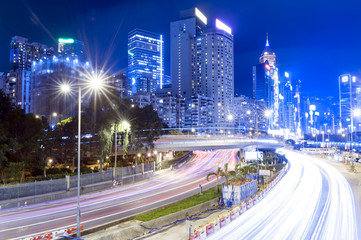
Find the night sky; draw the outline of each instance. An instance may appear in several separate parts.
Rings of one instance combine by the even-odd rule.
[[[93,62],[110,67],[115,71],[125,69],[127,65],[127,33],[133,29],[138,28],[163,34],[165,38],[165,74],[170,74],[169,61],[169,46],[170,22],[179,19],[179,11],[197,6],[212,22],[217,17],[232,28],[234,39],[235,88],[237,93],[250,95],[252,84],[252,65],[257,64],[265,43],[266,32],[268,32],[271,47],[276,53],[280,71],[289,71],[294,79],[301,79],[303,86],[302,90],[305,94],[321,96],[336,95],[338,85],[337,81],[338,75],[348,72],[361,76],[361,0],[275,0],[193,1],[189,0],[175,1],[149,1],[73,0],[27,0],[2,0],[0,8],[0,71],[9,72],[9,46],[12,36],[17,35],[28,38],[30,42],[39,42],[56,47],[56,40],[60,37],[73,37],[84,41]]]

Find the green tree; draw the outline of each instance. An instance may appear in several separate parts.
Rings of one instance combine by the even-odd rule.
[[[40,148],[40,141],[38,141],[42,136],[44,129],[41,120],[36,118],[33,114],[26,114],[23,110],[19,109],[15,109],[8,114],[5,125],[8,130],[9,134],[9,145],[13,151],[18,157],[18,162],[20,162],[22,166],[22,173],[20,181],[22,183],[25,179],[25,174],[27,169],[32,167],[33,160],[34,156],[33,154]]]
[[[209,181],[209,177],[214,175],[215,177],[216,175],[217,181],[216,190],[218,194],[219,192],[219,177],[221,177],[223,172],[221,168],[222,167],[218,167],[216,171],[217,172],[212,172],[207,174],[207,178],[206,176],[207,181]]]
[[[72,168],[72,172],[74,172],[75,164],[75,159],[77,151],[77,138],[76,138],[78,131],[78,118],[72,117],[69,118],[64,120],[58,123],[57,126],[62,134],[62,141],[61,141],[64,146],[64,152],[66,160],[71,159]],[[68,163],[68,161],[65,162]]]
[[[221,172],[221,176],[224,177],[225,177],[225,184],[228,185],[229,185],[229,179],[233,176],[235,175],[235,171],[229,171],[228,168],[228,164],[227,162],[224,166],[224,170]]]
[[[154,147],[154,142],[161,134],[161,130],[163,126],[162,122],[158,115],[153,109],[152,105],[148,105],[143,108],[135,107],[133,111],[132,110],[133,118],[131,124],[133,132],[133,143],[136,148],[135,150],[144,146],[143,143],[146,143],[145,150],[152,150]]]

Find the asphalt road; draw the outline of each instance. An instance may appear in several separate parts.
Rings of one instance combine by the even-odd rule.
[[[85,229],[89,229],[101,225],[125,218],[138,213],[176,201],[199,192],[199,183],[206,189],[215,185],[215,177],[209,182],[206,181],[206,174],[214,170],[219,166],[223,166],[227,161],[231,169],[236,163],[236,154],[237,150],[219,150],[211,152],[203,152],[199,151],[191,161],[179,169],[168,172],[146,181],[97,193],[89,194],[81,196],[81,216],[80,220]],[[17,239],[31,237],[48,232],[63,230],[67,228],[76,226],[76,198],[70,198],[44,204],[24,207],[7,211],[2,211],[0,215],[0,239]]]
[[[286,151],[286,157],[288,158],[290,166],[289,171],[267,196],[256,205],[238,218],[207,239],[290,239],[346,239],[355,240],[360,239],[361,235],[358,229],[361,224],[358,222],[353,194],[349,184],[343,175],[333,167],[315,158],[297,153]]]

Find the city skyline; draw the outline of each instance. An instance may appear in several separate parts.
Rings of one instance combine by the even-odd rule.
[[[276,52],[280,70],[290,72],[293,78],[302,80],[302,92],[325,96],[337,94],[337,80],[339,75],[349,72],[357,76],[359,72],[358,68],[360,61],[357,55],[361,50],[357,42],[361,42],[361,34],[355,31],[357,13],[356,9],[361,5],[355,1],[351,1],[346,4],[331,3],[324,7],[321,1],[312,5],[307,1],[298,6],[305,11],[295,11],[296,3],[281,4],[275,3],[254,4],[246,3],[242,5],[235,3],[200,2],[196,3],[183,2],[176,5],[161,1],[154,4],[139,1],[134,3],[128,2],[116,3],[112,1],[100,4],[95,1],[78,1],[71,3],[68,8],[66,2],[51,4],[40,0],[30,4],[24,1],[7,2],[7,9],[17,9],[17,18],[12,21],[2,21],[1,26],[4,30],[0,42],[1,48],[3,53],[0,59],[0,71],[8,71],[9,67],[8,47],[12,36],[17,35],[28,38],[30,42],[37,42],[51,46],[56,46],[52,39],[56,39],[60,37],[73,37],[84,41],[86,46],[91,53],[92,61],[96,58],[98,63],[106,62],[113,67],[113,71],[124,69],[127,65],[127,33],[137,27],[150,31],[164,34],[165,50],[164,67],[166,75],[170,74],[170,50],[169,23],[178,19],[181,10],[197,7],[209,18],[220,18],[226,24],[231,27],[234,40],[235,93],[251,96],[252,90],[252,66],[256,64],[266,42],[266,32],[269,32],[269,41],[272,49]],[[162,4],[164,13],[159,17],[154,17],[153,11],[158,4]],[[6,18],[10,14],[3,12],[1,18]],[[351,37],[346,40],[342,37],[346,34]]]

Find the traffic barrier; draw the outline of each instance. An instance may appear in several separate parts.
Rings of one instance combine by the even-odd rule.
[[[235,218],[238,218],[240,214],[240,210],[238,206],[235,208],[234,207],[234,212]]]
[[[230,223],[231,222],[230,215],[227,211],[226,217],[225,215],[226,225]]]
[[[222,216],[219,220],[220,224],[220,228],[224,227],[226,224],[226,222],[225,217]]]
[[[195,233],[191,235],[191,240],[200,240],[200,235],[199,231],[196,231]]]
[[[236,219],[235,211],[233,209],[230,213],[230,220],[233,221]]]
[[[278,183],[285,173],[287,171],[283,171],[277,177],[277,178],[272,181],[267,188],[264,189],[261,193],[256,195],[254,199],[250,198],[248,202],[243,202],[238,206],[227,212],[225,216],[220,216],[205,226],[200,226],[200,230],[194,229],[194,234],[191,235],[191,240],[203,240],[213,233],[218,231],[232,221],[256,204],[266,196],[270,191],[274,185]],[[72,228],[69,230],[76,230],[76,228]],[[34,238],[29,240],[35,240]],[[80,229],[82,230],[83,225]]]
[[[34,237],[27,238],[24,240],[49,240],[57,238],[61,236],[68,236],[74,233],[72,232],[77,230],[77,227],[74,227],[59,231],[56,231],[49,233],[46,232],[45,234],[36,236]],[[83,231],[83,225],[80,226],[80,231]]]
[[[208,236],[214,233],[214,227],[213,223],[211,223],[207,225],[206,228],[206,235]]]
[[[220,224],[219,219],[215,219],[214,224],[213,222],[214,230],[215,232],[219,230],[220,228]]]
[[[207,238],[206,228],[203,226],[202,225],[199,232],[200,234],[200,239],[203,240]]]

